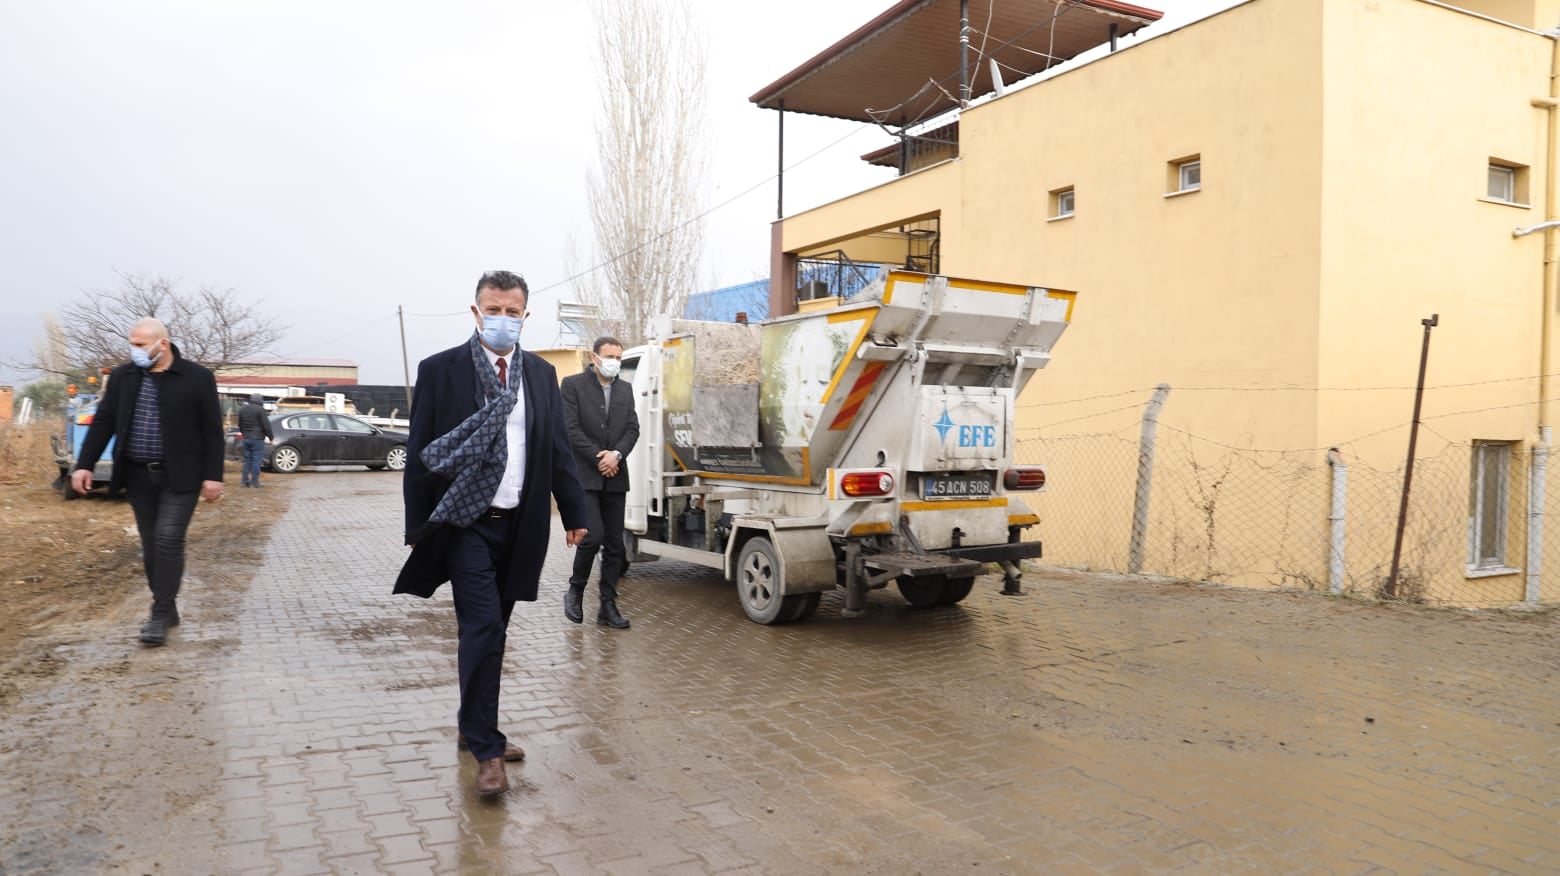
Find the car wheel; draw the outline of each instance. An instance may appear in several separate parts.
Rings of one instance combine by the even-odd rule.
[[[271,464],[272,470],[280,473],[287,474],[295,472],[302,463],[300,452],[294,447],[290,445],[283,445],[276,448],[272,455]]]
[[[398,445],[391,448],[387,453],[384,465],[392,471],[404,471],[407,461],[407,453],[405,445]]]

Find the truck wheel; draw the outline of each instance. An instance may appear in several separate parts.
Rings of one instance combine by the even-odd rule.
[[[621,569],[619,573],[620,577],[627,577],[630,568],[637,555],[638,537],[635,533],[630,532],[625,529],[623,536],[624,552]]]
[[[271,464],[273,471],[285,474],[295,473],[301,463],[301,453],[291,445],[283,445],[276,448],[272,455]]]
[[[917,608],[927,608],[938,605],[943,593],[945,576],[927,576],[918,578],[903,574],[896,581],[901,594],[910,605]]]
[[[810,594],[782,595],[783,583],[777,554],[771,542],[766,538],[757,535],[745,543],[739,556],[736,578],[739,600],[747,616],[754,622],[766,625],[781,623],[794,619],[801,611],[802,605]]]
[[[951,578],[945,579],[941,592],[936,602],[937,605],[951,605],[959,603],[969,595],[975,583],[975,577],[965,577],[963,578]]]
[[[797,595],[800,597],[795,614],[788,618],[788,622],[804,621],[814,615],[821,601],[822,594],[818,592]]]

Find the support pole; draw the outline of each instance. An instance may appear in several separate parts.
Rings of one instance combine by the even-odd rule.
[[[968,0],[960,0],[960,31],[959,35],[960,49],[960,82],[959,101],[961,109],[967,107],[970,99],[971,91],[968,66],[970,24],[969,17]]]
[[[1343,588],[1346,523],[1347,466],[1337,448],[1329,448],[1327,455],[1328,462],[1332,470],[1331,508],[1329,516],[1330,534],[1328,578],[1328,590],[1331,595],[1341,595]]]
[[[1407,457],[1404,480],[1396,529],[1391,570],[1383,592],[1389,598],[1396,597],[1402,544],[1406,526],[1406,517],[1411,487],[1415,454],[1431,333],[1432,329],[1438,325],[1438,314],[1433,314],[1431,318],[1420,321],[1424,329]]]
[[[409,372],[409,362],[405,336],[403,307],[398,305],[397,310],[398,320],[400,324],[400,333],[403,358],[403,369],[408,415],[409,417],[412,403],[412,391]]]
[[[1169,384],[1161,384],[1157,386],[1144,411],[1141,431],[1138,469],[1134,508],[1129,549],[1128,572],[1134,574],[1142,573],[1144,561],[1147,526],[1158,415],[1170,390]]]
[[[784,165],[784,120],[785,106],[783,100],[778,103],[777,164],[777,220],[784,219],[783,205]]]

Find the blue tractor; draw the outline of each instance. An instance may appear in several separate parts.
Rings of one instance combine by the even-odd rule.
[[[99,377],[88,378],[93,392],[80,393],[75,383],[68,386],[63,432],[51,435],[51,444],[60,473],[56,485],[65,500],[76,499],[77,495],[70,485],[71,474],[76,466],[84,439],[93,420],[102,391],[106,386],[106,374],[100,384]],[[113,439],[112,437],[93,470],[93,488],[104,487],[109,483],[112,472]]]

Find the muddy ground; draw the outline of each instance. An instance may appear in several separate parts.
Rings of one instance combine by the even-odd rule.
[[[148,598],[132,511],[124,498],[109,498],[101,487],[88,497],[66,500],[55,486],[58,476],[46,429],[40,424],[24,429],[5,428],[0,436],[0,583],[6,594],[0,602],[0,709],[30,687],[57,675],[61,668],[59,649],[105,633],[104,624],[114,626],[116,635],[136,625],[147,609]],[[239,489],[237,464],[229,461],[226,496],[217,503],[202,503],[189,529],[189,576],[221,582],[225,587],[244,586],[257,560],[265,531],[286,507],[285,489]]]

